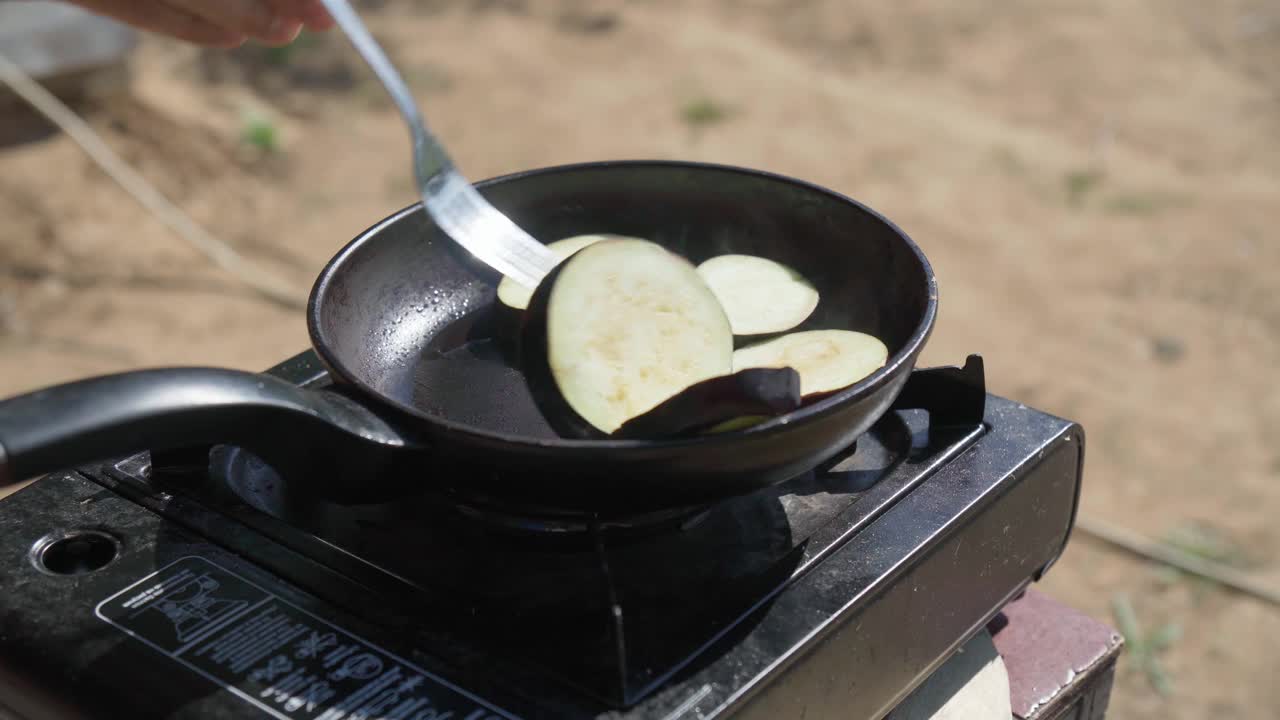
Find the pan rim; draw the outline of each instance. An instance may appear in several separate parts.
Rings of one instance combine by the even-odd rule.
[[[818,420],[876,392],[908,365],[913,366],[933,331],[938,313],[939,295],[937,277],[924,251],[904,229],[868,205],[830,188],[784,174],[744,166],[700,161],[640,158],[590,161],[538,167],[491,177],[474,183],[478,189],[531,177],[598,169],[651,167],[744,174],[788,184],[849,204],[877,220],[895,233],[920,264],[926,278],[927,294],[924,311],[904,345],[878,370],[854,384],[819,401],[743,430],[681,439],[645,440],[539,438],[490,430],[431,415],[410,404],[389,397],[366,382],[333,352],[322,328],[321,316],[329,285],[355,252],[378,237],[383,229],[414,213],[426,213],[420,200],[377,221],[350,240],[325,264],[312,287],[306,310],[306,322],[313,349],[329,369],[371,401],[408,414],[413,420],[458,436],[534,449],[608,453],[622,451],[664,451],[692,448],[732,447],[742,437],[760,438],[778,436]]]

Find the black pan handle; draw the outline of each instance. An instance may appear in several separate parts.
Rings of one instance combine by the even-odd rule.
[[[338,393],[303,389],[270,375],[214,368],[164,368],[113,374],[49,387],[0,402],[0,488],[47,473],[146,451],[170,450],[198,445],[231,444],[240,446],[270,461],[273,457],[338,456],[352,451],[395,450],[408,442],[399,430],[371,410]]]

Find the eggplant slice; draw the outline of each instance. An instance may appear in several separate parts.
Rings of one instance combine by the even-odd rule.
[[[676,394],[645,413],[627,420],[613,433],[614,437],[625,439],[653,439],[679,437],[704,432],[721,432],[750,426],[765,418],[792,411],[801,405],[800,376],[793,368],[752,368],[697,383]]]
[[[790,367],[799,372],[803,401],[807,403],[848,387],[873,373],[887,362],[888,350],[882,341],[869,334],[844,330],[814,330],[789,334],[736,350],[733,362],[735,372],[750,368]]]
[[[496,291],[498,300],[505,306],[518,310],[525,310],[534,291],[511,278],[504,276],[499,283]],[[546,247],[557,255],[562,261],[582,249],[601,240],[622,237],[608,234],[589,234],[575,236],[548,243]]]
[[[506,356],[518,364],[520,355],[520,335],[525,312],[533,292],[512,278],[503,276],[496,289],[498,302],[494,305],[494,334],[499,350]],[[547,247],[560,257],[561,262],[581,249],[604,239],[621,239],[625,236],[606,234],[587,234],[569,237],[548,243]]]
[[[796,328],[811,315],[819,303],[819,294],[812,284],[790,267],[766,258],[740,254],[728,254],[711,258],[698,266],[698,271],[724,307],[735,335],[742,336],[775,334]]]
[[[644,413],[694,384],[733,372],[733,333],[726,313],[693,264],[653,242],[630,238],[612,238],[589,244],[558,265],[539,285],[529,303],[521,336],[521,361],[531,393],[549,423],[562,436],[596,439],[610,435],[628,420]]]

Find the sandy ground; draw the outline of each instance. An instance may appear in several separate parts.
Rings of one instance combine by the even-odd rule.
[[[942,312],[924,362],[953,365],[973,351],[985,355],[992,390],[1082,422],[1089,436],[1084,512],[1229,563],[1279,586],[1280,398],[1272,373],[1280,362],[1280,240],[1280,5],[1269,0],[997,3],[912,0],[881,4],[812,0],[571,2],[567,0],[436,0],[382,5],[369,20],[405,69],[434,126],[470,177],[580,160],[654,156],[728,162],[795,175],[849,193],[891,216],[920,242],[940,272]],[[84,109],[103,137],[185,210],[256,262],[289,279],[302,294],[328,257],[360,230],[413,200],[404,130],[378,87],[339,39],[312,38],[287,53],[200,51],[153,39],[135,57],[131,93]],[[0,149],[0,395],[93,374],[161,364],[204,364],[259,370],[308,346],[300,312],[264,303],[196,253],[120,191],[65,137]],[[1145,635],[1173,638],[1154,654],[1170,678],[1162,694],[1138,651],[1125,659],[1112,718],[1272,718],[1280,710],[1280,610],[1217,587],[1181,577],[1079,535],[1043,587],[1073,605],[1109,619],[1117,596],[1128,597]],[[279,139],[275,152],[258,152],[241,140],[250,112],[268,117]]]

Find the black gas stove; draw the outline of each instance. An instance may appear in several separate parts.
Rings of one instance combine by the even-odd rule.
[[[826,718],[880,718],[1057,560],[1068,539],[1080,491],[1084,438],[1080,426],[986,392],[980,357],[960,367],[916,370],[893,410],[843,456],[818,471],[761,492],[706,507],[641,517],[533,516],[434,495],[423,477],[422,490],[381,505],[343,506],[319,501],[252,455],[224,446],[139,456],[47,476],[0,503],[0,704],[19,717],[200,718],[262,717],[355,720]],[[309,351],[270,370],[300,385],[325,384],[327,376]]]

